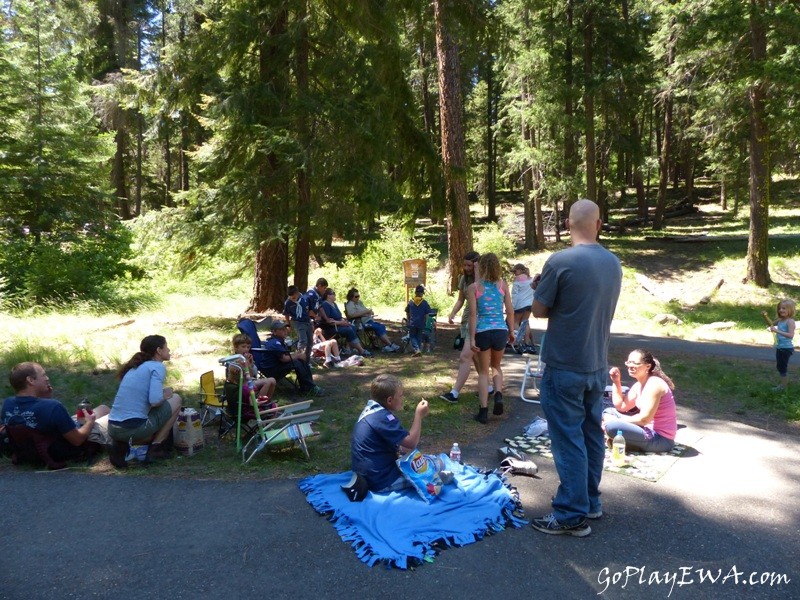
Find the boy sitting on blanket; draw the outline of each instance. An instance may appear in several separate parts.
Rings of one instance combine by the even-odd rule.
[[[403,407],[403,386],[399,379],[391,375],[381,374],[371,382],[371,398],[360,415],[353,431],[351,442],[351,452],[352,470],[366,479],[370,492],[388,492],[398,490],[411,485],[398,468],[396,462],[399,454],[405,454],[415,449],[420,439],[422,422],[429,410],[427,400],[422,400],[417,404],[412,425],[409,431],[405,430],[394,413]]]

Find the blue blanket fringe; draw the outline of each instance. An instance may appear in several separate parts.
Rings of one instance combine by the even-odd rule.
[[[350,502],[340,487],[350,479],[352,473],[326,474],[305,478],[298,483],[299,489],[304,492],[310,505],[332,523],[343,541],[350,544],[360,560],[370,566],[381,563],[402,569],[412,568],[424,562],[429,562],[444,548],[471,544],[490,534],[502,531],[508,526],[519,528],[526,524],[516,490],[497,474],[481,472],[467,464],[461,469],[442,454],[448,468],[454,471],[455,483],[443,487],[441,495],[428,505],[411,489],[383,494],[370,493],[363,502]]]

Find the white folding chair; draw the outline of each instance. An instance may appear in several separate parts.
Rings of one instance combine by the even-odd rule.
[[[540,339],[539,351],[539,355],[528,355],[520,389],[520,399],[525,402],[530,403],[540,403],[538,397],[540,392],[538,384],[542,377],[544,372],[545,365],[541,358],[542,356],[545,344],[545,336],[543,333]],[[536,399],[527,397],[526,392],[529,384],[536,396]]]

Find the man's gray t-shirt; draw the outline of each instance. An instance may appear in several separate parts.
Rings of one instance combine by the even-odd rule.
[[[554,253],[545,263],[540,281],[535,291],[534,299],[550,309],[542,359],[546,365],[575,372],[587,373],[606,368],[611,323],[620,293],[622,273],[620,263],[616,256],[598,244],[582,244]]]

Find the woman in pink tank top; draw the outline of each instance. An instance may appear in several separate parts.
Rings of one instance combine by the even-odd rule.
[[[676,405],[673,394],[674,384],[661,368],[659,361],[647,350],[638,349],[631,352],[625,364],[629,375],[636,380],[627,393],[622,390],[620,368],[612,367],[609,372],[612,383],[612,399],[615,407],[605,409],[603,423],[607,436],[613,437],[621,430],[629,448],[646,452],[666,452],[672,449],[677,429]]]

